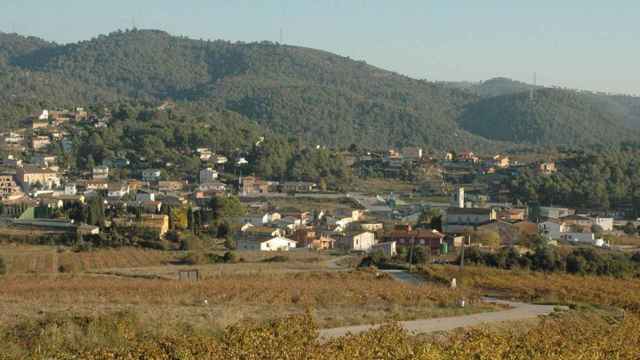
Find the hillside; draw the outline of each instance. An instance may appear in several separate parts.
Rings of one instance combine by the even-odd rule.
[[[356,142],[366,146],[382,147],[418,144],[442,148],[449,147],[454,142],[460,146],[491,147],[491,142],[458,129],[455,120],[461,106],[474,98],[465,93],[398,75],[343,57],[321,51],[265,42],[248,44],[219,41],[201,41],[171,36],[161,31],[129,31],[115,33],[79,43],[61,46],[33,46],[33,51],[15,53],[7,59],[12,74],[30,73],[41,74],[43,82],[52,83],[56,97],[37,87],[31,94],[56,104],[74,101],[109,102],[121,98],[149,101],[159,101],[167,98],[227,109],[243,114],[264,127],[289,136],[301,137],[309,142],[343,146]],[[26,99],[16,79],[7,79],[4,86],[9,92],[18,92]],[[59,78],[74,84],[57,86]],[[80,94],[74,94],[71,89],[81,89]]]
[[[485,98],[507,95],[510,95],[524,92],[528,92],[532,89],[541,88],[536,86],[522,82],[513,80],[508,78],[498,77],[477,83],[467,82],[445,82],[444,84],[449,87],[456,89],[460,89],[474,94],[480,97]]]
[[[571,97],[562,92],[543,92],[549,95],[532,113],[524,105],[530,85],[503,78],[492,79],[481,83],[435,83],[413,79],[329,52],[268,42],[250,43],[194,40],[155,30],[133,30],[116,32],[73,44],[59,45],[35,38],[0,33],[0,123],[10,125],[39,108],[129,102],[159,103],[169,98],[188,108],[201,109],[192,114],[195,118],[205,112],[231,111],[242,115],[233,118],[249,122],[263,129],[315,144],[344,147],[354,142],[365,147],[382,148],[418,145],[440,150],[473,148],[477,151],[493,151],[519,142],[541,144],[584,144],[617,142],[626,127],[640,127],[640,106],[631,98],[585,101],[580,97],[565,103]],[[546,129],[571,129],[546,136]]]
[[[458,123],[466,130],[493,140],[506,140],[522,143],[540,145],[566,145],[579,146],[614,143],[633,140],[639,135],[636,131],[625,128],[623,117],[595,104],[592,98],[576,92],[552,89],[541,89],[536,91],[533,100],[528,92],[488,98],[467,106]]]

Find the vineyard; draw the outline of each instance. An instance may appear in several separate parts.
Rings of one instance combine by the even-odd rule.
[[[229,327],[217,336],[204,335],[185,328],[175,328],[171,335],[155,335],[142,325],[134,313],[123,312],[107,316],[89,317],[51,317],[38,322],[23,323],[0,334],[0,358],[13,359],[31,358],[46,359],[315,359],[425,359],[527,359],[584,359],[597,360],[620,359],[637,359],[640,354],[640,318],[635,314],[616,320],[580,313],[568,313],[545,319],[531,329],[521,331],[474,329],[459,333],[447,338],[416,339],[396,325],[390,324],[362,334],[335,339],[324,343],[318,340],[318,330],[310,315],[299,315],[260,325],[245,323]]]
[[[136,278],[77,274],[61,274],[55,277],[37,276],[23,276],[0,278],[0,322],[12,322],[17,314],[38,319],[32,309],[41,309],[49,313],[61,311],[82,315],[93,315],[134,308],[143,320],[170,327],[178,323],[184,323],[196,328],[221,330],[228,325],[247,320],[265,321],[311,310],[319,326],[328,327],[396,320],[404,320],[466,314],[496,308],[478,302],[479,292],[453,290],[438,284],[417,287],[406,285],[368,271],[347,272],[306,272],[292,273],[213,276],[199,282],[182,282],[175,280]],[[461,309],[457,304],[462,297],[470,300],[470,306]]]
[[[103,269],[118,268],[131,268],[163,265],[175,258],[175,253],[131,248],[127,249],[106,249],[87,252],[58,251],[55,247],[37,246],[1,246],[0,254],[7,264],[8,274],[16,274],[27,273],[42,274],[64,272],[79,272]]]
[[[517,298],[526,301],[532,301],[593,304],[619,307],[628,310],[640,313],[640,279],[634,278],[625,279],[601,276],[579,276],[560,273],[546,273],[529,271],[503,270],[485,267],[471,267],[467,266],[463,272],[459,272],[457,267],[445,266],[434,266],[425,269],[426,276],[446,283],[454,276],[463,286],[481,291],[490,292]]]

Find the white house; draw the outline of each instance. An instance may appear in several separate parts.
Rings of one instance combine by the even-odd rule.
[[[128,194],[129,194],[130,190],[129,186],[127,184],[123,183],[114,183],[108,185],[108,197],[113,198],[121,198]]]
[[[291,249],[296,248],[296,242],[290,239],[281,236],[277,236],[272,238],[266,239],[239,239],[237,242],[237,250],[254,251],[288,251]]]
[[[92,169],[92,175],[93,179],[98,180],[108,179],[109,175],[109,167],[107,166],[97,166]]]
[[[561,239],[561,235],[569,231],[569,227],[565,223],[556,221],[546,221],[538,224],[538,229],[541,235],[550,240],[557,240]]]
[[[604,231],[613,231],[614,219],[612,218],[606,218],[596,217],[592,219],[594,225],[599,225],[603,230]]]
[[[211,168],[205,168],[200,171],[199,176],[200,184],[204,184],[214,182],[217,180],[219,175],[217,171]]]
[[[369,251],[375,243],[375,237],[374,233],[365,231],[366,232],[359,232],[340,237],[337,242],[336,246],[347,250],[362,251]]]
[[[142,179],[145,181],[156,181],[160,179],[161,177],[161,170],[157,169],[144,169],[142,172]]]
[[[141,202],[151,201],[155,201],[156,200],[155,193],[147,191],[139,191],[136,195],[136,201]]]
[[[77,193],[77,189],[76,184],[72,183],[68,184],[66,184],[64,188],[64,195],[76,195]]]

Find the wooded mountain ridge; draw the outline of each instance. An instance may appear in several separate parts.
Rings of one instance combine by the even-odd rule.
[[[229,111],[239,113],[233,119],[261,128],[265,131],[301,139],[308,143],[344,147],[354,142],[362,147],[381,148],[417,145],[438,150],[453,149],[498,149],[522,144],[583,146],[634,141],[640,132],[640,98],[625,96],[614,96],[558,89],[536,88],[533,99],[529,93],[531,85],[502,78],[493,79],[482,83],[441,83],[418,80],[324,51],[269,42],[249,43],[187,39],[156,30],[115,31],[87,41],[62,45],[31,37],[0,33],[0,123],[11,125],[31,112],[46,108],[129,102],[159,103],[169,99],[193,109],[215,113]]]

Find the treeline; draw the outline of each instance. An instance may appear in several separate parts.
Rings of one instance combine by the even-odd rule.
[[[465,263],[469,263],[505,269],[527,269],[535,271],[552,272],[566,272],[571,274],[612,276],[619,277],[640,275],[640,252],[632,255],[622,253],[604,252],[591,248],[578,248],[567,253],[552,247],[544,246],[536,248],[532,253],[520,254],[513,248],[503,248],[496,252],[485,251],[478,248],[468,248],[465,252],[464,259]],[[456,262],[460,263],[460,257]]]
[[[515,199],[524,202],[532,204],[537,203],[541,205],[559,205],[580,208],[602,209],[623,208],[632,209],[633,213],[628,215],[637,217],[640,213],[640,150],[629,148],[627,149],[605,150],[598,152],[581,152],[566,160],[558,162],[559,171],[551,176],[539,175],[532,170],[525,171],[514,179],[510,180],[508,184]]]

